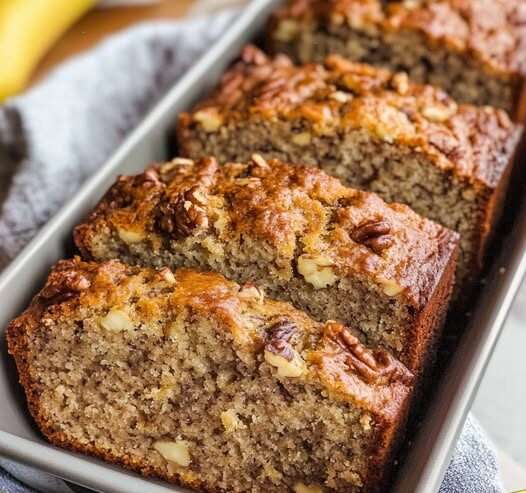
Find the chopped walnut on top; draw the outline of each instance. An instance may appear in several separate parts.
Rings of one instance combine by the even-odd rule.
[[[40,295],[51,302],[60,299],[69,298],[82,291],[86,290],[91,286],[91,282],[87,276],[83,273],[78,271],[57,271],[51,273],[51,274],[46,285],[41,292]]]
[[[372,220],[361,224],[351,233],[352,240],[356,242],[364,245],[370,249],[376,254],[381,255],[383,251],[391,246],[394,242],[393,237],[389,234],[391,231],[391,227],[388,222],[381,220],[376,221]]]
[[[392,378],[401,379],[406,382],[410,382],[413,378],[411,372],[397,362],[397,360],[387,351],[382,349],[374,350],[369,349],[361,343],[359,339],[346,327],[338,323],[330,321],[326,323],[324,330],[325,336],[330,339],[346,353],[345,360],[348,367],[354,371],[365,381],[369,383],[374,383],[390,381]]]
[[[295,354],[290,343],[297,330],[295,326],[291,321],[285,320],[280,320],[269,328],[267,334],[267,343],[265,347],[265,350],[281,356],[291,362]]]
[[[214,158],[207,158],[198,163],[195,175],[191,175],[193,181],[188,185],[184,184],[174,190],[168,190],[166,195],[159,205],[160,214],[158,220],[159,227],[164,231],[178,238],[185,238],[208,228],[209,222],[207,211],[208,197],[208,192],[214,181],[214,176],[219,164]]]
[[[304,277],[307,282],[311,284],[317,289],[325,288],[337,282],[338,278],[334,270],[334,262],[328,257],[324,255],[315,255],[303,254],[298,257],[297,264],[298,272]]]
[[[186,237],[192,235],[195,229],[206,229],[208,226],[208,219],[205,208],[206,204],[198,195],[199,187],[194,187],[181,194],[171,203],[165,206],[165,215],[161,216],[159,224],[163,230],[178,237]]]
[[[286,320],[280,320],[270,327],[267,332],[267,341],[265,346],[264,357],[266,362],[277,369],[278,376],[296,378],[301,376],[305,371],[305,364],[301,356],[293,347],[291,343],[296,333],[296,327],[293,322]]]

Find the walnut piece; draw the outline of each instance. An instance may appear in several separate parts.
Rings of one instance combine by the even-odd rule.
[[[315,255],[303,254],[298,257],[297,265],[298,271],[305,279],[308,282],[318,289],[325,288],[335,283],[339,279],[333,270],[333,262],[329,257],[322,255]]]
[[[209,224],[207,209],[209,198],[209,192],[215,181],[215,174],[219,166],[217,159],[209,157],[199,161],[195,166],[191,181],[185,183],[180,187],[169,190],[163,195],[158,207],[157,220],[157,226],[163,231],[181,239],[207,229]]]
[[[122,310],[116,309],[111,309],[107,314],[107,315],[100,320],[100,325],[105,329],[113,332],[117,332],[128,331],[132,330],[134,326],[127,313]]]
[[[208,219],[205,200],[197,185],[184,192],[183,192],[169,203],[165,205],[162,211],[163,215],[160,219],[159,223],[161,228],[165,231],[179,238],[184,238],[193,235],[198,230],[204,230],[208,228]]]
[[[370,431],[372,427],[371,424],[372,421],[371,416],[363,414],[360,418],[360,424],[361,424],[364,431]]]
[[[311,134],[308,132],[303,132],[293,135],[291,139],[293,143],[299,146],[306,146],[310,144],[311,142]]]
[[[239,293],[239,297],[244,300],[249,301],[254,301],[259,303],[263,302],[265,295],[264,291],[260,288],[259,288],[252,284],[248,283],[243,285]]]
[[[252,154],[251,159],[254,164],[264,169],[268,169],[269,165],[265,159],[259,154]]]
[[[189,442],[182,440],[178,440],[174,442],[168,441],[157,441],[153,444],[153,448],[160,453],[162,457],[168,461],[183,467],[188,467],[191,461],[189,450]]]
[[[55,299],[59,297],[69,298],[75,294],[87,289],[91,286],[91,282],[83,273],[74,271],[71,272],[65,271],[53,272],[50,276],[46,285],[39,295],[48,300]]]
[[[373,132],[382,140],[389,143],[394,143],[395,140],[405,135],[412,135],[415,130],[413,125],[404,112],[395,107],[386,104],[376,116],[376,118],[370,118],[369,122],[368,122]]]
[[[246,427],[244,423],[240,420],[235,410],[233,409],[229,409],[223,412],[222,412],[220,417],[222,422],[223,426],[227,432],[232,432],[242,428]]]
[[[401,293],[405,289],[393,280],[380,277],[377,280],[382,286],[384,293],[388,296],[395,296]]]
[[[339,323],[332,321],[328,321],[324,327],[324,335],[331,340],[344,351],[345,361],[348,368],[359,376],[364,381],[370,384],[391,382],[393,378],[398,378],[405,382],[410,383],[413,378],[412,374],[402,365],[387,351],[378,349],[374,350],[369,349],[361,344],[358,338],[346,327]],[[365,428],[366,424],[361,423]]]
[[[281,42],[289,42],[296,38],[299,32],[299,25],[296,21],[288,19],[283,19],[278,25],[276,29],[273,34],[274,39]]]
[[[176,283],[176,279],[172,271],[168,267],[164,267],[158,272],[161,276],[168,284],[172,284],[172,285]]]
[[[290,360],[281,355],[265,350],[264,355],[266,362],[277,369],[278,376],[296,378],[301,376],[305,371],[305,364],[302,358],[296,351],[292,350],[292,359]]]
[[[144,186],[150,186],[161,187],[165,185],[160,181],[159,176],[159,174],[157,170],[153,168],[150,168],[145,171],[143,175],[144,179]]]
[[[341,103],[346,103],[353,99],[353,97],[351,94],[341,91],[336,91],[332,93],[328,96],[332,99]]]
[[[293,489],[295,493],[323,493],[323,488],[319,485],[314,484],[306,485],[303,483],[299,482],[294,485]]]
[[[197,111],[193,116],[194,121],[198,122],[204,130],[208,133],[213,133],[217,131],[221,126],[223,122],[223,119],[219,112],[217,108],[208,108]]]
[[[163,327],[163,332],[166,337],[173,338],[177,338],[179,334],[184,333],[185,328],[187,324],[187,320],[186,313],[183,311],[178,313],[175,319]]]
[[[387,221],[368,221],[358,226],[351,234],[352,240],[369,248],[375,253],[379,255],[393,244],[394,240],[389,234],[391,230],[391,227]]]
[[[436,106],[432,105],[424,107],[422,110],[422,115],[427,119],[433,122],[442,123],[446,121],[454,115],[457,111],[457,107],[455,104],[451,104],[447,106]]]
[[[393,87],[400,95],[404,95],[408,92],[409,88],[409,78],[406,72],[399,72],[392,77],[391,83]]]
[[[163,175],[168,173],[180,167],[187,166],[192,166],[195,164],[193,160],[186,158],[182,158],[178,157],[160,166],[160,171]]]
[[[283,474],[274,468],[271,464],[267,463],[266,462],[263,466],[263,470],[265,474],[272,482],[276,483],[281,482],[283,478]]]
[[[244,47],[242,52],[241,57],[244,63],[256,65],[260,66],[265,64],[267,59],[265,54],[263,52],[253,45],[248,45]]]
[[[132,244],[141,242],[145,239],[145,235],[143,232],[129,229],[121,228],[117,228],[117,232],[122,241],[127,244]]]
[[[283,357],[288,361],[293,361],[295,352],[291,345],[291,341],[296,333],[296,327],[294,323],[288,320],[280,320],[272,325],[267,332],[267,342],[265,346],[265,350]]]

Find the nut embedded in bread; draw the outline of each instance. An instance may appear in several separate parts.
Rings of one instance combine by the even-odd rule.
[[[461,250],[457,275],[457,295],[468,293],[480,271],[489,239],[498,218],[522,127],[513,124],[503,111],[457,104],[440,89],[412,84],[405,75],[350,62],[338,56],[330,56],[324,65],[309,64],[295,67],[283,54],[270,59],[250,45],[245,50],[241,60],[227,73],[214,93],[190,112],[181,116],[178,129],[179,152],[191,158],[214,155],[221,161],[245,161],[255,152],[292,162],[316,165],[352,186],[375,192],[387,201],[405,203],[415,211],[461,234]],[[210,112],[222,124],[212,132],[203,127],[202,122]]]
[[[520,108],[526,73],[526,3],[522,0],[445,0],[437,1],[413,0],[409,1],[361,0],[289,0],[285,6],[277,11],[270,23],[268,35],[269,45],[275,52],[284,52],[303,62],[322,62],[327,55],[336,53],[355,61],[378,65],[397,71],[406,71],[414,81],[432,84],[447,90],[457,101],[499,107],[519,117],[526,108]]]
[[[75,242],[85,257],[97,260],[119,258],[129,263],[149,266],[190,267],[216,271],[239,282],[253,282],[274,297],[291,302],[318,320],[337,319],[360,330],[370,345],[387,347],[413,371],[422,371],[432,342],[438,333],[452,288],[459,235],[415,214],[405,205],[384,203],[377,195],[348,188],[316,168],[295,166],[256,156],[246,164],[232,163],[219,166],[215,158],[205,158],[197,162],[182,158],[153,167],[141,175],[119,178],[88,219],[75,229]]]
[[[364,348],[350,330],[335,322],[317,323],[285,303],[270,300],[254,286],[242,287],[216,274],[131,267],[116,261],[97,264],[75,260],[60,261],[28,309],[7,327],[8,349],[14,355],[31,412],[43,433],[54,444],[100,457],[143,473],[204,491],[255,492],[375,492],[381,487],[403,429],[414,377],[386,351]]]

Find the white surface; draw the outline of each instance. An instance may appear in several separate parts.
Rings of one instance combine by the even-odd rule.
[[[525,281],[515,302],[476,398],[472,410],[497,446],[500,451],[499,461],[501,465],[503,480],[508,492],[526,488],[526,283]]]
[[[502,451],[497,451],[497,457],[504,487],[506,492],[517,492],[524,489],[526,486],[526,467],[518,463],[505,452],[501,450]]]

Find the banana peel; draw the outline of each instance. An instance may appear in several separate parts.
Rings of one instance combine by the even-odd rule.
[[[34,69],[43,56],[65,31],[72,25],[87,11],[94,6],[97,0],[0,0],[0,102],[22,90],[27,84]]]

